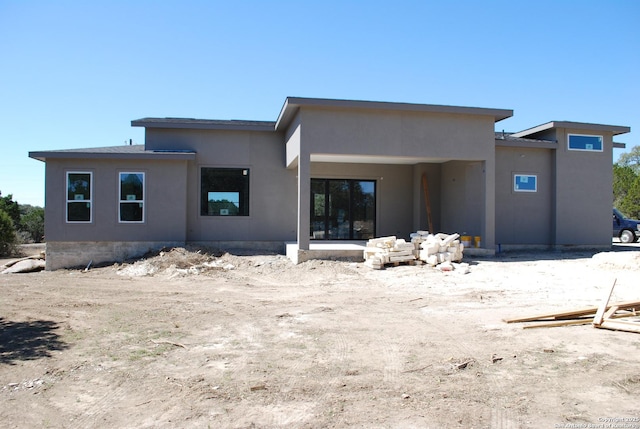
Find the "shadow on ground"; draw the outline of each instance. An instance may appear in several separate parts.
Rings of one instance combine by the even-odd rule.
[[[52,321],[40,320],[20,322],[12,322],[0,317],[0,364],[7,364],[12,365],[21,360],[33,360],[43,358],[50,357],[52,351],[60,351],[68,348],[68,345],[60,340],[60,336],[55,332],[59,325]]]

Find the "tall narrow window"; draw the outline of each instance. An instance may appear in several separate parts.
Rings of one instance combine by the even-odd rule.
[[[237,168],[201,168],[201,215],[206,216],[249,216],[249,169]]]
[[[121,172],[119,175],[119,222],[124,223],[139,223],[144,222],[144,208],[145,174],[142,172]]]
[[[90,223],[92,220],[92,172],[67,172],[66,215],[66,221],[70,223]]]

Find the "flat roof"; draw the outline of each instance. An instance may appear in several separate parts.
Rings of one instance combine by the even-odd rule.
[[[456,106],[392,102],[352,100],[294,97],[287,97],[276,122],[276,129],[287,126],[300,107],[311,107],[353,109],[404,111],[438,113],[461,114],[472,115],[493,116],[495,122],[508,118],[513,116],[513,110],[507,109],[500,109]]]
[[[570,128],[590,131],[611,132],[615,135],[630,133],[630,127],[624,126],[609,125],[601,124],[587,123],[568,121],[552,121],[518,132],[512,134],[513,137],[525,137],[547,130],[555,128]]]
[[[98,159],[102,158],[113,159],[139,159],[190,160],[195,159],[196,152],[192,151],[175,151],[153,150],[145,150],[145,145],[123,145],[119,146],[115,146],[92,148],[82,148],[61,150],[45,151],[35,151],[29,152],[29,157],[43,162],[47,159],[76,159],[80,158],[89,159]]]

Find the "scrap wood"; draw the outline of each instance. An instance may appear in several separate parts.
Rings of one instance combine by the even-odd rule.
[[[549,313],[520,318],[507,319],[503,319],[504,322],[509,323],[531,322],[538,321],[548,321],[559,320],[576,319],[582,317],[592,317],[596,314],[599,307],[594,306],[592,307],[587,307],[580,309],[556,313]],[[619,310],[629,310],[640,309],[640,301],[632,301],[630,302],[615,303]],[[607,306],[606,309],[609,310],[613,305],[611,306]]]
[[[608,294],[602,302],[594,318],[592,323],[595,328],[600,328],[638,333],[640,333],[640,323],[636,322],[617,320],[613,320],[616,312],[622,306],[618,305],[612,305],[608,311],[605,309],[608,305],[612,293],[615,286],[615,280],[608,293]]]
[[[555,327],[577,325],[581,325],[592,324],[592,317],[580,317],[580,318],[564,320],[560,319],[557,321],[553,321],[549,322],[545,321],[536,321],[537,323],[531,325],[527,325],[523,327],[523,329],[544,328],[551,327]],[[612,306],[606,314],[613,313],[608,317],[611,319],[615,319],[635,316],[637,315],[635,311],[630,312],[626,313],[621,313],[613,314],[620,309],[618,306]]]
[[[601,303],[599,307],[593,320],[593,325],[596,326],[601,324],[604,316],[604,314],[607,310],[608,305],[612,294],[616,284],[616,279],[613,283],[611,287],[605,296],[605,299]]]
[[[568,326],[573,325],[583,325],[592,323],[592,318],[582,318],[577,320],[566,320],[555,322],[549,322],[531,325],[524,326],[523,329],[541,328],[550,327]]]
[[[640,333],[640,323],[627,321],[618,320],[604,319],[600,325],[594,325],[594,327],[612,330],[624,331],[631,332]]]

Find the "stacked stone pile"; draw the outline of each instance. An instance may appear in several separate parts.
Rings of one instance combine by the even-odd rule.
[[[459,241],[459,234],[430,234],[426,231],[418,231],[411,234],[411,242],[393,236],[382,237],[369,240],[364,251],[365,266],[375,269],[382,269],[385,265],[407,263],[420,264],[424,262],[433,267],[437,267],[443,271],[451,271],[457,268],[464,268],[465,273],[468,269],[468,264],[453,264],[462,261],[464,245]]]

